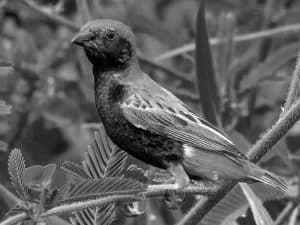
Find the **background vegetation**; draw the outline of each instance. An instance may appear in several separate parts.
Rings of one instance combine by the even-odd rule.
[[[94,104],[92,71],[83,52],[71,46],[70,41],[82,24],[91,19],[100,18],[111,18],[120,20],[131,26],[137,37],[141,67],[154,79],[172,91],[189,105],[212,122],[223,127],[244,153],[278,120],[280,114],[284,117],[297,97],[299,70],[294,71],[294,83],[290,84],[300,44],[299,34],[300,28],[300,2],[296,0],[259,0],[253,1],[231,0],[213,0],[207,1],[205,17],[210,40],[213,61],[211,62],[207,47],[200,12],[196,20],[200,1],[192,0],[183,1],[167,0],[115,0],[111,1],[101,0],[85,1],[81,0],[41,1],[23,0],[1,0],[0,5],[0,89],[0,137],[0,176],[1,180],[0,197],[0,218],[4,218],[9,209],[14,206],[16,196],[8,196],[6,187],[14,193],[17,189],[12,187],[7,167],[9,153],[14,148],[20,148],[28,166],[41,164],[57,163],[64,166],[65,170],[73,171],[75,167],[62,163],[66,160],[79,163],[83,160],[89,165],[87,159],[93,157],[93,152],[101,151],[106,157],[103,161],[106,168],[114,164],[113,171],[120,169],[117,174],[102,172],[100,177],[123,175],[136,178],[143,182],[161,181],[168,173],[148,171],[148,166],[126,155],[109,143],[110,148],[104,148],[106,141],[103,129],[94,139],[94,132],[99,129],[99,121]],[[263,218],[263,224],[297,224],[299,201],[297,186],[299,170],[299,143],[300,127],[297,122],[286,136],[277,143],[272,152],[261,160],[262,166],[285,178],[290,187],[288,193],[283,194],[259,185],[251,186],[255,194],[251,195],[250,199],[255,199],[256,205],[249,208],[249,198],[244,197],[243,192],[252,193],[238,188],[223,199],[220,206],[210,211],[203,224],[259,224],[259,218]],[[73,215],[72,224],[87,224],[173,224],[178,222],[188,211],[202,215],[198,210],[189,211],[198,199],[188,192],[179,210],[180,197],[169,196],[148,198],[136,207],[117,204],[118,211],[114,211],[109,207],[99,209],[98,218],[108,215],[106,220],[95,220],[91,223],[79,222],[78,218],[87,218],[80,213]],[[62,186],[66,181],[74,179],[69,173],[56,169],[54,177],[49,178],[53,188]],[[286,127],[281,129],[282,136],[293,123],[287,119]],[[10,159],[18,158],[21,153],[15,152]],[[251,154],[250,158],[256,161],[261,157]],[[261,209],[257,205],[260,200],[265,204]],[[88,145],[95,146],[90,148],[89,154],[85,154]],[[66,213],[62,217],[67,221],[70,215]],[[297,112],[294,112],[294,120],[298,118]],[[136,187],[131,182],[128,189]],[[193,223],[188,220],[179,224]],[[210,63],[214,65],[214,73],[211,69]],[[195,40],[197,44],[197,50],[195,55]],[[25,187],[33,185],[25,182]],[[141,191],[144,187],[140,187],[135,189]],[[47,222],[57,224],[56,220]],[[110,160],[116,163],[109,164]],[[286,110],[282,113],[284,105]],[[146,213],[142,213],[146,207]]]

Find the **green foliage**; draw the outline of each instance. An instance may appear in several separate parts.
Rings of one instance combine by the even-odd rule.
[[[121,177],[108,177],[107,174],[120,175],[120,171],[122,170],[127,156],[123,154],[119,154],[118,150],[109,141],[102,126],[102,136],[96,133],[94,143],[95,147],[90,149],[89,153],[85,157],[93,157],[94,162],[92,165],[89,160],[84,164],[88,169],[95,165],[96,155],[104,161],[98,161],[97,167],[104,169],[97,172],[100,176],[95,178],[88,175],[85,171],[83,167],[75,163],[67,161],[63,163],[62,168],[73,177],[72,183],[64,184],[60,190],[51,189],[53,179],[56,169],[56,164],[49,164],[45,166],[35,165],[26,168],[24,159],[20,150],[14,148],[9,157],[8,168],[14,188],[23,202],[16,207],[12,207],[6,218],[17,216],[21,212],[25,212],[29,218],[35,221],[39,221],[43,211],[47,209],[55,208],[56,206],[77,204],[103,198],[110,196],[132,196],[136,199],[140,199],[143,195],[141,194],[146,191],[147,185],[143,184],[138,181]],[[88,220],[94,225],[99,225],[110,224],[114,219],[116,214],[115,207],[115,203],[110,205],[82,210],[74,213],[74,217],[70,218],[73,224],[82,224],[82,221]],[[116,168],[117,173],[110,172],[110,168]],[[91,173],[95,174],[96,170]]]
[[[70,174],[74,178],[81,181],[89,178],[100,179],[114,177],[124,177],[121,173],[124,168],[125,163],[127,158],[127,154],[119,149],[110,141],[105,132],[103,126],[100,126],[99,132],[95,132],[94,139],[92,143],[88,148],[88,150],[85,154],[85,159],[82,166],[74,163],[66,162],[63,163],[62,168]],[[89,209],[81,211],[74,212],[74,217],[71,218],[71,222],[74,224],[79,223],[79,224],[83,221],[90,221],[94,225],[109,225],[115,218],[116,213],[114,204],[107,206],[93,209]],[[103,216],[107,217],[107,220],[100,220]],[[114,192],[115,195],[118,192]],[[119,184],[115,184],[116,186]]]
[[[250,205],[255,221],[257,225],[270,225],[274,224],[274,222],[269,214],[263,205],[260,199],[257,197],[248,184],[242,183],[240,183],[240,185]]]
[[[51,185],[54,174],[56,170],[56,164],[49,164],[45,166],[43,166],[37,165],[26,168],[22,174],[22,179],[24,183],[28,188],[36,190],[41,191],[45,189],[50,189],[50,185]]]
[[[197,80],[200,97],[204,115],[208,121],[215,125],[219,125],[220,115],[220,105],[221,107],[219,89],[216,81],[210,47],[209,45],[208,36],[206,28],[205,15],[205,0],[201,0],[196,22],[196,43],[195,56],[196,62]]]
[[[76,163],[68,161],[65,161],[61,166],[62,169],[67,172],[70,177],[74,180],[74,182],[82,181],[83,180],[91,178],[87,175],[87,174],[82,166]]]
[[[8,161],[8,169],[10,177],[11,180],[16,192],[21,199],[26,202],[28,198],[28,190],[24,183],[23,179],[22,178],[25,168],[25,162],[21,152],[19,149],[13,149],[11,153],[10,154]]]

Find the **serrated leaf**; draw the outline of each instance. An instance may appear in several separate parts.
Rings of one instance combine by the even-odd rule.
[[[70,175],[74,181],[80,181],[91,178],[87,175],[87,174],[82,166],[76,163],[68,161],[65,161],[60,167]]]
[[[24,183],[22,179],[22,175],[25,169],[25,162],[21,152],[19,149],[13,149],[10,154],[9,156],[8,163],[8,170],[10,177],[10,178],[15,189],[20,198],[24,201],[26,201],[28,197],[28,190]]]
[[[70,218],[71,223],[74,225],[108,225],[112,223],[115,219],[116,214],[113,203],[109,205],[104,207],[98,207],[95,209],[91,209],[78,211],[73,213],[74,216]]]
[[[87,174],[92,178],[113,177],[120,176],[125,164],[128,155],[124,152],[119,150],[109,139],[102,125],[98,131],[100,132],[95,132],[93,143],[89,146],[88,151],[85,155],[85,161],[83,162],[83,166]]]
[[[146,185],[143,184],[137,181],[132,179],[122,178],[110,178],[105,178],[89,180],[85,180],[76,184],[69,184],[69,189],[58,201],[58,203],[80,201],[102,197],[110,195],[134,194],[139,194],[146,190]]]
[[[212,56],[210,48],[206,26],[205,15],[205,0],[201,0],[199,9],[197,14],[196,25],[196,48],[195,52],[196,60],[196,64],[197,82],[201,100],[203,112],[206,119],[214,125],[218,125],[220,114],[220,102],[221,104],[220,96],[218,92],[219,89],[217,84],[213,66]]]
[[[250,205],[254,219],[257,225],[273,225],[274,223],[270,215],[265,208],[262,203],[260,199],[257,197],[248,184],[244,183],[239,183],[243,191],[243,192],[247,199]]]
[[[11,114],[11,110],[12,108],[11,106],[6,104],[4,101],[0,100],[0,115],[6,115]]]
[[[95,132],[94,139],[92,143],[88,148],[88,152],[85,153],[85,160],[83,163],[83,168],[86,174],[91,178],[118,177],[122,177],[121,173],[125,165],[127,157],[126,153],[115,146],[106,134],[106,133],[104,128],[102,124],[99,129],[99,132]],[[94,209],[90,211],[92,209],[84,210],[80,211],[80,213],[74,213],[75,217],[71,218],[70,219],[73,224],[81,224],[85,221],[85,224],[102,225],[109,225],[114,219],[116,214],[115,209],[115,204],[110,205],[105,207],[110,207],[110,210],[106,210],[103,207]],[[103,217],[107,218],[105,221],[98,219]]]
[[[239,185],[238,185],[228,193],[203,219],[202,224],[207,225],[231,225],[236,224],[237,219],[245,214],[250,205],[242,191]],[[256,184],[252,184],[250,185],[255,194],[263,201],[274,200],[278,200],[284,198],[285,194],[273,188],[263,184],[258,183]]]

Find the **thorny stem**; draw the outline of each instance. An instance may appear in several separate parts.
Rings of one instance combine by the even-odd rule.
[[[109,196],[91,200],[76,202],[55,207],[41,213],[39,218],[45,218],[52,215],[75,211],[88,208],[102,205],[106,205],[113,202],[125,202],[129,201],[129,202],[141,200],[135,196],[137,195],[130,195],[119,195]],[[189,193],[201,195],[213,195],[214,191],[214,187],[202,184],[198,184],[196,185],[191,185],[182,190],[181,190],[176,193]],[[169,185],[149,185],[147,191],[144,193],[146,197],[163,196],[169,191],[175,191],[175,186],[171,184]],[[25,220],[28,216],[24,213],[20,213],[10,217],[0,223],[0,225],[11,225]]]
[[[297,91],[299,83],[300,75],[300,50],[298,54],[297,62],[296,66],[293,72],[291,84],[290,85],[288,94],[286,100],[285,107],[283,113],[294,103],[297,97]]]

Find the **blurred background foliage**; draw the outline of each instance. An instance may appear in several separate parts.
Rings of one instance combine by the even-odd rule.
[[[8,153],[13,147],[21,148],[28,164],[58,163],[67,160],[77,162],[81,161],[94,132],[98,127],[99,120],[94,104],[92,71],[83,52],[71,46],[69,42],[80,26],[90,19],[101,18],[111,18],[120,20],[132,27],[137,37],[141,67],[154,79],[172,91],[189,105],[201,114],[202,110],[197,87],[193,46],[195,35],[195,22],[199,2],[195,0],[178,1],[174,0],[93,0],[89,1],[73,0],[41,0],[37,1],[25,0],[1,0],[0,6],[0,99],[12,107],[10,115],[0,115],[0,176],[2,185],[10,186],[7,171],[7,161]],[[241,139],[245,139],[252,143],[277,120],[285,99],[300,43],[300,0],[258,0],[254,1],[232,0],[207,0],[206,20],[211,42],[218,89],[221,97],[221,118],[224,127],[244,152],[249,149]],[[299,165],[300,125],[296,125],[280,143],[276,145],[276,150],[263,159],[262,165],[282,176],[293,177]],[[158,200],[149,200],[146,204],[148,213],[134,218],[119,218],[124,224],[174,224],[182,215],[182,211],[170,211]],[[277,218],[288,200],[284,199],[268,205],[273,217]],[[183,205],[183,213],[195,202],[194,197],[188,196]],[[0,219],[10,207],[4,202],[0,202]],[[137,164],[141,167],[146,166],[129,157],[128,165]],[[63,175],[57,175],[57,186],[66,180]],[[250,33],[243,40],[239,40],[237,35]],[[242,221],[242,224],[254,224],[252,219]],[[273,35],[268,31],[278,28],[278,32]],[[171,53],[176,47],[178,54]]]

